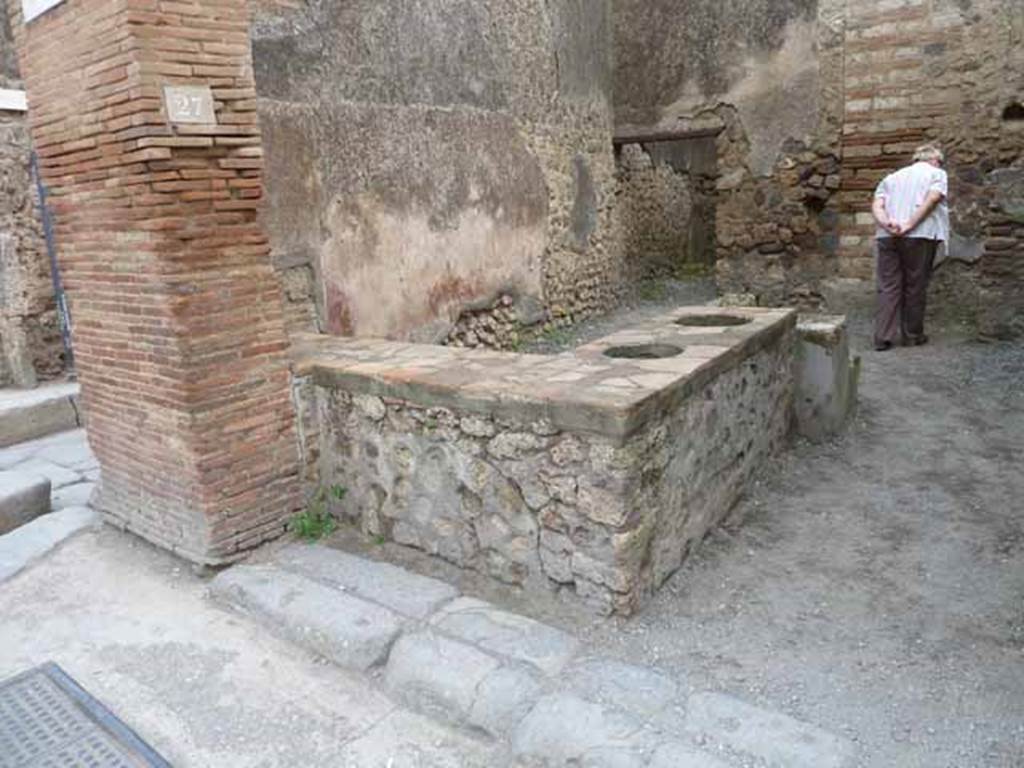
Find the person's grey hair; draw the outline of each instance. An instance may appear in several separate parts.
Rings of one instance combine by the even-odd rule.
[[[913,157],[914,162],[944,161],[944,153],[939,147],[933,144],[928,144],[918,147],[915,151]]]

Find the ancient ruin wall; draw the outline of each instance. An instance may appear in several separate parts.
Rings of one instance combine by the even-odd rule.
[[[616,4],[615,45],[617,60],[615,91],[616,131],[619,135],[673,135],[717,131],[717,197],[704,215],[713,216],[718,281],[723,291],[757,294],[763,303],[818,303],[820,281],[837,273],[838,219],[835,193],[840,184],[838,160],[842,104],[838,88],[842,66],[840,4],[832,0],[740,1],[709,3],[698,0],[621,0]]]
[[[936,312],[954,313],[976,325],[982,336],[1018,335],[1024,325],[1022,179],[1024,168],[1024,6],[1016,0],[868,0],[851,4],[834,0],[740,1],[720,3],[623,0],[616,5],[616,124],[618,133],[681,132],[709,127],[719,130],[715,219],[718,284],[723,291],[755,294],[762,303],[820,304],[834,278],[857,281],[869,293],[873,277],[873,229],[869,200],[880,177],[908,162],[915,146],[937,140],[948,152],[954,233],[949,258],[935,276],[932,306]]]
[[[37,380],[53,378],[64,371],[63,349],[48,260],[38,214],[29,165],[31,146],[24,112],[0,110],[0,386],[33,386]],[[0,88],[18,90],[22,88],[5,4],[0,3]]]
[[[713,239],[707,239],[706,212],[702,204],[706,199],[706,188],[713,180],[676,167],[669,160],[658,156],[657,147],[645,147],[639,143],[628,143],[620,147],[617,153],[620,215],[622,223],[625,257],[631,278],[638,280],[675,276],[686,272],[687,268],[708,269],[714,262]]]
[[[265,216],[277,266],[284,278],[292,328],[317,328],[332,334],[386,336],[435,342],[453,336],[462,343],[509,344],[515,339],[507,327],[551,318],[575,318],[612,304],[621,268],[613,210],[614,164],[611,150],[609,4],[585,0],[555,4],[529,0],[495,3],[425,0],[383,4],[369,0],[341,4],[316,0],[305,3],[261,2],[252,32],[261,118],[267,151],[269,204]],[[474,324],[458,320],[465,313],[487,316],[497,331],[469,336]]]
[[[936,311],[957,310],[987,336],[1009,336],[1024,332],[1024,120],[1012,118],[1024,95],[1024,6],[1016,0],[942,0],[908,3],[895,8],[882,0],[872,0],[850,5],[846,31],[845,118],[843,133],[842,249],[843,276],[866,278],[872,277],[870,195],[881,176],[907,161],[915,145],[934,140],[947,150],[953,231],[948,261],[937,273],[933,291]]]

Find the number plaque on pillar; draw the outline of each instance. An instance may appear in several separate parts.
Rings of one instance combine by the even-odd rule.
[[[60,4],[64,0],[22,0],[23,21],[27,24],[50,9]]]
[[[170,122],[176,124],[216,124],[213,98],[210,86],[164,86],[164,98],[167,115]]]

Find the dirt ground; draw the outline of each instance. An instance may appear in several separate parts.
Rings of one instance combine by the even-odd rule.
[[[685,678],[693,687],[726,690],[857,739],[871,768],[1019,768],[1024,765],[1024,345],[980,345],[939,332],[932,345],[883,353],[863,350],[869,338],[866,320],[852,324],[864,361],[860,412],[848,435],[828,446],[795,445],[739,505],[730,524],[710,537],[646,610],[634,619],[579,626],[597,649],[635,663],[646,663]]]

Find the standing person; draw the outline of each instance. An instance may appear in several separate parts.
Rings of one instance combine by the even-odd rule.
[[[927,343],[924,327],[927,292],[936,253],[940,243],[948,241],[949,234],[948,193],[948,176],[942,168],[944,160],[943,152],[935,145],[924,145],[915,151],[913,164],[888,175],[876,189],[872,210],[877,225],[878,257],[877,261],[878,305],[874,336],[875,350],[889,350],[899,341],[916,346]]]

